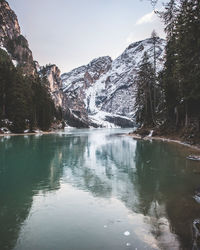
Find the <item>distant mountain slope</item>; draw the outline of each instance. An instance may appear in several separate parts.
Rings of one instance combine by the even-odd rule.
[[[94,60],[90,63],[88,65],[80,67],[62,75],[63,90],[69,102],[74,108],[78,112],[83,115],[87,115],[91,124],[98,126],[107,126],[105,127],[120,126],[125,127],[134,125],[134,119],[133,119],[135,111],[134,109],[135,77],[143,56],[146,51],[152,60],[154,52],[153,45],[153,39],[150,38],[145,40],[133,43],[116,59],[114,61],[109,57],[101,57]],[[165,40],[158,38],[157,41],[156,51],[157,61],[157,71],[160,71],[163,67]]]

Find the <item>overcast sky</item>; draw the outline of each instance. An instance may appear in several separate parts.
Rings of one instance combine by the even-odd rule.
[[[155,29],[160,36],[164,38],[163,26],[159,18],[154,15],[152,7],[148,1],[144,0],[8,0],[11,7],[17,15],[21,28],[22,34],[28,39],[30,47],[33,53],[34,59],[38,61],[40,65],[45,65],[49,63],[56,63],[63,73],[74,68],[88,63],[93,59],[102,56],[110,56],[114,59],[121,54],[130,43],[150,37],[152,29]]]

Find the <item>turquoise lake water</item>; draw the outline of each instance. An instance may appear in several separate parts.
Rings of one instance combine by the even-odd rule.
[[[95,129],[85,130],[70,129],[63,132],[48,135],[16,136],[0,137],[0,249],[31,250],[79,250],[168,249],[200,249],[200,203],[200,163],[187,160],[186,157],[191,151],[183,146],[156,141],[138,141],[121,134],[130,132],[130,129]]]

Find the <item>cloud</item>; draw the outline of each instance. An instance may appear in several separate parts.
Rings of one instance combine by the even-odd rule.
[[[154,22],[157,18],[156,13],[155,15],[154,11],[151,12],[143,16],[139,19],[137,20],[136,25],[142,25],[140,24],[150,23]]]
[[[150,37],[153,30],[157,31],[156,32],[160,37],[165,39],[166,37],[165,33],[164,32],[164,25],[159,17],[153,12],[149,13],[150,14],[145,15],[139,19],[138,20],[136,24],[134,25],[125,38],[124,42],[126,46],[131,44],[131,43],[145,39]]]
[[[126,40],[126,44],[129,44],[133,42],[134,40],[135,42],[135,36],[133,32],[132,32],[127,36]]]

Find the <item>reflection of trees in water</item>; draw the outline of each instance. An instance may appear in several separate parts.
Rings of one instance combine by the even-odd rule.
[[[0,223],[0,249],[11,249],[15,244],[22,224],[27,217],[31,208],[33,197],[35,195],[40,191],[46,191],[59,188],[59,177],[60,175],[58,166],[59,162],[59,157],[57,157],[59,150],[51,150],[51,145],[48,145],[46,140],[43,136],[39,137],[31,136],[26,138],[19,136],[21,137],[12,137],[8,139],[4,139],[4,143],[0,143]],[[54,158],[56,154],[56,161]],[[53,143],[52,139],[50,143]]]
[[[192,196],[195,189],[199,184],[199,178],[193,174],[193,167],[192,163],[186,161],[184,157],[179,157],[180,153],[176,147],[172,145],[158,142],[152,144],[149,142],[138,142],[136,150],[136,163],[138,184],[136,186],[138,190],[138,211],[151,217],[151,221],[149,221],[152,227],[152,232],[158,240],[159,240],[162,248],[162,242],[165,231],[165,226],[167,222],[163,222],[163,217],[167,217],[170,224],[170,228],[171,232],[176,234],[179,238],[182,249],[191,249],[193,240],[192,225],[195,218],[200,218],[200,207],[194,200]]]
[[[88,191],[95,196],[108,198],[113,196],[118,198],[125,204],[127,208],[135,213],[143,214],[146,223],[150,225],[151,231],[161,248],[167,245],[171,239],[171,246],[173,246],[173,239],[175,240],[169,232],[169,228],[179,237],[183,248],[190,249],[192,242],[192,224],[193,220],[200,217],[199,205],[196,204],[192,196],[194,190],[198,185],[198,177],[192,174],[193,165],[189,163],[176,151],[176,147],[168,144],[155,142],[153,143],[140,141],[136,142],[130,138],[126,137],[111,137],[103,135],[99,137],[93,134],[78,136],[72,135],[54,136],[56,135],[39,137],[31,136],[26,138],[20,137],[12,137],[0,145],[0,220],[1,226],[0,230],[2,246],[7,244],[7,250],[13,247],[18,236],[19,231],[22,224],[28,215],[32,204],[33,196],[38,194],[38,192],[45,192],[59,188],[61,176],[63,182],[67,182],[81,189]]]

